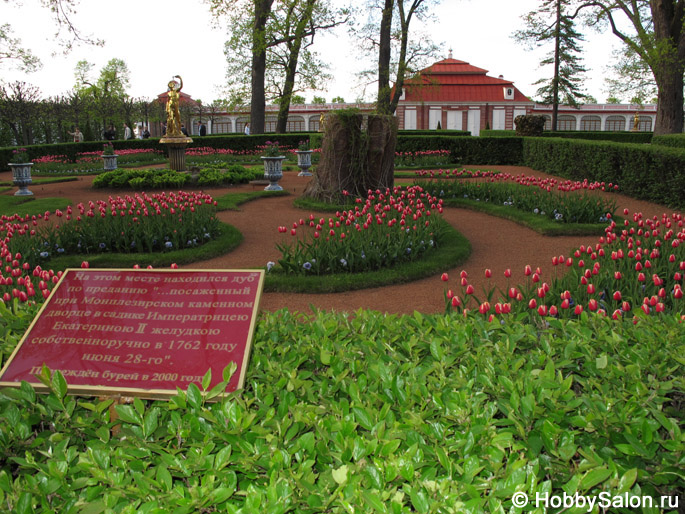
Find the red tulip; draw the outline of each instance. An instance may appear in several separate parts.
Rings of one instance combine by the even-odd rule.
[[[524,269],[524,275],[526,276],[530,276],[532,273],[532,268],[529,266],[531,265],[526,265]]]
[[[594,284],[588,284],[587,287],[587,293],[590,294],[594,294],[595,292],[595,288]]]
[[[583,311],[583,307],[579,304],[575,306],[574,313],[576,315],[580,315]]]
[[[531,299],[528,304],[528,306],[530,309],[534,309],[537,307],[537,303],[535,299]]]
[[[622,299],[622,295],[620,291],[615,291],[613,294],[613,299],[616,301],[621,301]]]
[[[466,289],[465,294],[470,295],[471,295],[474,293],[474,289],[472,285],[469,284]]]
[[[598,304],[597,300],[593,298],[594,299],[590,299],[588,303],[588,309],[593,312],[597,310],[598,308]]]
[[[683,297],[683,290],[680,288],[675,288],[673,294],[676,299],[682,299]]]
[[[538,314],[541,316],[545,316],[547,313],[547,309],[546,305],[540,305],[538,308]]]
[[[485,269],[485,278],[491,278],[492,274],[491,270],[489,269]]]
[[[558,310],[556,306],[554,305],[552,305],[549,309],[549,313],[551,316],[555,316],[558,314]]]
[[[461,302],[458,296],[454,296],[452,299],[452,307],[454,307],[455,308],[460,306],[461,304]]]
[[[507,278],[510,278],[511,276],[511,270],[507,268],[504,272],[504,276]]]
[[[441,280],[445,282],[447,282],[449,279],[449,277],[447,273],[443,273],[441,276]]]
[[[485,302],[481,303],[481,304],[479,307],[479,311],[481,314],[485,314],[489,311],[491,307],[488,301]]]

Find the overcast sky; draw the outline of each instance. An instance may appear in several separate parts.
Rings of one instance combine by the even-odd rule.
[[[82,0],[72,21],[83,31],[104,40],[104,47],[77,46],[69,55],[51,55],[58,50],[54,42],[55,27],[48,10],[40,6],[39,0],[22,0],[22,5],[0,1],[0,21],[12,24],[14,35],[43,60],[43,69],[28,75],[11,68],[6,62],[0,66],[0,80],[7,82],[21,80],[39,86],[44,97],[68,92],[74,85],[74,69],[78,61],[85,59],[94,64],[93,79],[111,58],[124,59],[131,73],[129,95],[152,98],[166,90],[166,85],[173,75],[181,75],[184,81],[184,92],[207,103],[221,96],[220,89],[225,77],[225,60],[223,46],[226,36],[223,30],[214,28],[207,6],[200,0]],[[523,28],[521,16],[539,6],[540,0],[443,0],[436,10],[438,21],[425,28],[442,50],[442,58],[446,58],[451,47],[454,57],[490,71],[489,75],[510,80],[525,94],[533,97],[538,87],[532,84],[545,74],[537,67],[546,50],[528,51],[511,38],[512,31]],[[362,95],[355,73],[363,68],[358,52],[345,29],[316,38],[316,48],[322,59],[330,64],[334,78],[323,91],[306,93],[308,101],[315,94],[329,100],[337,95],[352,103]],[[602,102],[608,97],[603,80],[613,47],[619,47],[618,38],[608,33],[603,35],[590,34],[584,44],[587,73],[586,91]],[[373,101],[374,91],[366,91],[366,100]]]

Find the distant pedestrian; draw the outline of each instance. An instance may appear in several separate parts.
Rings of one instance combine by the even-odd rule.
[[[188,132],[184,124],[182,124],[181,127],[181,131],[184,136],[188,137]]]
[[[104,139],[110,141],[114,140],[116,137],[116,132],[114,127],[111,123],[106,131],[104,131]]]
[[[146,126],[143,131],[142,135],[143,139],[147,139],[151,137],[150,136],[149,128]]]
[[[131,139],[132,137],[132,132],[130,127],[125,123],[124,124],[124,139],[127,140]]]
[[[161,128],[162,137],[163,136],[165,136],[167,131],[167,124],[163,122]]]
[[[245,135],[250,135],[250,124],[246,122],[244,130]]]
[[[67,133],[73,137],[73,142],[83,142],[84,138],[83,134],[80,131],[78,126],[74,127],[74,132],[69,132]]]
[[[207,133],[207,129],[205,125],[200,121],[198,121],[198,132],[199,136],[205,136]]]

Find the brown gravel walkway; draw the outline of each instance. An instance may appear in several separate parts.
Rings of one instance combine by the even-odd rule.
[[[598,237],[546,237],[512,222],[464,209],[446,208],[443,216],[472,243],[472,255],[463,265],[444,270],[450,274],[450,287],[456,288],[459,271],[468,271],[470,281],[479,292],[485,283],[484,269],[489,268],[493,274],[490,284],[505,287],[504,270],[509,267],[513,272],[512,283],[522,281],[524,265],[542,268],[544,281],[553,274],[552,257],[560,254],[567,255],[581,244],[595,244]],[[228,269],[262,267],[269,261],[276,261],[278,256],[275,244],[286,236],[277,232],[278,225],[289,225],[301,218],[305,218],[310,213],[293,207],[294,196],[301,193],[308,179],[296,176],[295,172],[287,172],[280,184],[293,195],[260,199],[244,204],[239,211],[226,211],[219,214],[221,220],[238,228],[244,236],[244,241],[237,249],[226,255],[186,266],[191,269]],[[261,308],[272,310],[287,308],[292,311],[309,312],[311,307],[325,310],[354,311],[363,307],[389,313],[411,313],[416,310],[425,313],[443,312],[444,308],[443,293],[445,285],[437,275],[405,284],[334,294],[309,294],[263,293]],[[77,181],[30,187],[37,198],[61,196],[71,199],[74,204],[124,194],[124,191],[104,191],[90,188],[92,177],[80,177]],[[659,215],[672,209],[614,194],[621,213],[625,206],[632,212],[641,212],[649,216]],[[244,185],[231,188],[212,188],[204,190],[217,197],[228,192],[259,190],[258,186]],[[529,168],[506,166],[488,166],[487,168],[517,174],[521,173],[547,176]],[[9,173],[0,173],[0,180],[11,180]]]

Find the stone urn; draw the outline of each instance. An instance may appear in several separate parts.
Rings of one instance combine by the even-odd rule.
[[[117,169],[117,160],[118,154],[102,154],[102,157],[105,171],[112,171]]]
[[[32,183],[31,170],[34,163],[9,163],[12,170],[13,182],[19,189],[14,195],[17,196],[31,196],[34,194],[27,187]]]
[[[264,178],[271,183],[265,187],[264,191],[280,191],[284,189],[277,183],[283,177],[282,167],[282,163],[286,156],[275,156],[271,157],[261,156],[264,163]]]
[[[298,174],[298,176],[313,176],[309,169],[312,165],[312,159],[311,161],[313,150],[296,150],[297,158],[297,164],[301,171]]]

